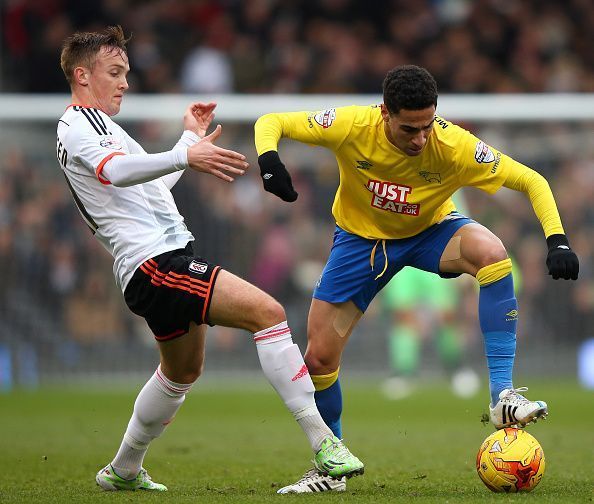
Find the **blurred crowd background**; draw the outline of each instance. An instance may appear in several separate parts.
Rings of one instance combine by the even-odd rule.
[[[590,50],[594,23],[594,7],[589,0],[548,1],[464,0],[374,1],[325,0],[320,2],[255,0],[249,2],[184,0],[138,1],[10,0],[0,6],[0,92],[66,93],[68,89],[58,64],[61,41],[75,30],[95,30],[116,22],[134,35],[129,45],[131,92],[138,93],[380,93],[384,72],[400,63],[423,64],[436,76],[441,93],[594,92],[594,51]],[[111,257],[101,249],[78,215],[55,157],[55,122],[14,121],[0,126],[0,386],[31,385],[57,377],[149,372],[156,357],[153,340],[143,321],[128,312],[113,280]],[[568,122],[461,123],[482,139],[546,176],[553,188],[566,231],[582,262],[579,282],[555,282],[545,274],[546,242],[527,198],[504,188],[493,197],[469,188],[459,196],[468,214],[497,233],[515,261],[520,315],[517,373],[575,373],[577,346],[594,335],[594,110],[592,121]],[[197,241],[198,252],[270,292],[284,304],[298,344],[305,349],[305,323],[312,289],[330,250],[333,226],[330,210],[338,179],[334,158],[323,150],[285,143],[281,151],[301,196],[289,206],[261,189],[251,123],[225,123],[222,144],[245,153],[253,166],[251,172],[230,186],[210,177],[187,173],[173,190],[177,203]],[[388,334],[398,322],[393,304],[381,298],[374,303],[353,336],[345,356],[345,369],[392,374],[386,353]],[[458,364],[483,373],[485,368],[476,310],[477,289],[471,278],[447,281],[459,300],[452,314],[464,353]],[[248,333],[215,327],[211,332],[206,369],[257,370],[257,357]],[[180,135],[182,110],[179,123],[148,121],[121,124],[151,153],[169,149]],[[427,351],[420,368],[437,373],[439,359],[428,334],[422,345]],[[421,319],[430,316],[421,301],[416,311]]]
[[[247,0],[98,0],[90,3],[77,0],[11,0],[2,2],[2,87],[3,91],[38,92],[64,92],[68,91],[57,63],[61,42],[75,30],[99,30],[107,24],[120,24],[134,36],[130,44],[130,59],[134,70],[132,92],[159,93],[278,92],[295,93],[376,93],[386,71],[398,64],[412,62],[429,68],[439,81],[442,92],[455,93],[480,92],[594,92],[594,53],[591,48],[594,13],[591,0],[376,0],[359,1],[351,0]]]

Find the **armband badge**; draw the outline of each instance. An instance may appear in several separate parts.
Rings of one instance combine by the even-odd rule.
[[[116,138],[112,136],[107,136],[103,138],[102,138],[99,143],[100,143],[101,147],[107,148],[113,150],[122,150],[122,146],[119,140]]]
[[[319,112],[314,115],[314,120],[325,129],[330,127],[334,121],[336,117],[336,110],[333,108]]]
[[[493,152],[490,147],[483,142],[479,141],[476,146],[474,155],[475,159],[478,163],[490,163],[495,160],[495,156]]]

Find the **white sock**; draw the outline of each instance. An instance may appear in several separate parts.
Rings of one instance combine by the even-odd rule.
[[[125,479],[132,479],[136,477],[140,470],[150,442],[161,435],[165,428],[172,420],[185,399],[185,396],[193,384],[179,384],[171,381],[162,373],[160,365],[140,392],[135,402],[133,414],[130,420],[121,445],[114,459],[111,464],[116,474]]]
[[[331,429],[326,425],[315,404],[297,413],[293,413],[298,423],[306,435],[314,452],[318,452],[324,439],[333,435]]]
[[[331,431],[323,421],[315,404],[314,395],[315,389],[312,381],[298,346],[293,343],[291,333],[286,321],[274,326],[255,333],[254,338],[262,370],[270,383],[281,397],[307,436],[313,450],[317,452],[324,438],[332,435]]]

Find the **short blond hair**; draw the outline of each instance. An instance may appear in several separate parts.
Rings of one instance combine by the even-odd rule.
[[[63,44],[61,54],[61,67],[69,84],[72,85],[74,77],[74,69],[78,66],[85,66],[92,69],[95,63],[97,55],[102,47],[106,47],[110,50],[120,50],[127,54],[126,44],[130,39],[130,37],[126,38],[121,25],[107,27],[103,32],[78,32],[67,38]]]

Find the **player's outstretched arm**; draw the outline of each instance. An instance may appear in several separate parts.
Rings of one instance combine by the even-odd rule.
[[[249,166],[244,155],[234,151],[222,148],[214,144],[221,134],[222,128],[218,124],[214,131],[205,137],[199,142],[188,148],[187,152],[188,166],[196,171],[210,174],[229,182],[234,180],[233,176],[239,175],[243,175]]]
[[[263,180],[263,186],[266,191],[276,195],[286,202],[293,202],[298,198],[298,193],[294,190],[291,177],[285,167],[276,151],[269,151],[257,157],[260,168],[260,173]]]
[[[579,272],[579,260],[574,251],[570,248],[568,240],[564,232],[553,194],[548,183],[544,177],[535,171],[513,160],[509,168],[509,174],[503,186],[526,193],[541,224],[547,238],[548,252],[546,263],[549,275],[554,279],[577,280]]]

